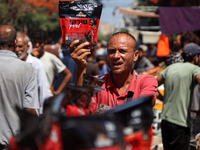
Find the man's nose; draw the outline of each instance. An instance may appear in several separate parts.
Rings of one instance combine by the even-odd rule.
[[[18,46],[16,48],[15,46],[15,51],[19,51],[20,50]]]
[[[114,54],[114,57],[120,57],[120,53],[117,49]]]

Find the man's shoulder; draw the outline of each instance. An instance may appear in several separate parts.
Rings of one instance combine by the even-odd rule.
[[[143,79],[147,80],[145,79],[151,79],[156,80],[156,78],[152,75],[140,74],[142,75],[136,75],[136,78],[139,80],[145,80]]]
[[[45,51],[44,54],[45,58],[46,57],[56,58],[59,59],[57,56],[49,52]]]
[[[23,71],[24,69],[26,73],[28,71],[33,71],[34,69],[34,67],[29,63],[22,61],[20,62],[23,63],[19,66],[23,67]],[[22,65],[23,65],[24,66],[22,66]]]
[[[53,62],[56,62],[64,64],[61,60],[61,59],[56,56],[53,54],[45,51],[44,55],[45,59],[47,58]]]
[[[143,84],[148,85],[146,84],[153,85],[157,86],[158,83],[156,78],[155,77],[151,75],[147,75],[143,74],[144,75],[137,75],[136,78],[136,82],[137,80],[136,84]]]
[[[26,62],[19,59],[14,59],[16,60],[12,61],[12,67],[13,65],[12,69],[13,68],[12,70],[17,72],[22,75],[24,76],[28,75],[26,76],[32,75],[35,71],[34,67],[29,63]]]
[[[28,67],[29,69],[30,65],[32,68],[31,64],[17,58],[13,61],[13,65],[19,66],[20,68],[23,67]]]
[[[32,68],[31,64],[27,63],[28,62],[23,61],[16,56],[17,57],[12,57],[16,54],[12,53],[14,54],[10,53],[12,55],[8,55],[9,58],[7,59],[11,60],[9,61],[13,63],[9,63],[10,65],[15,66],[13,69],[19,69],[20,68],[24,70],[30,68]]]
[[[149,60],[148,58],[144,56],[142,59],[142,60],[146,62],[146,61],[150,61]]]

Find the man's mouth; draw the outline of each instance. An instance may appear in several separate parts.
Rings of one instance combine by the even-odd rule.
[[[112,66],[116,67],[120,67],[123,63],[119,62],[116,62],[112,64],[114,65]]]
[[[19,56],[23,53],[20,52],[16,54],[18,55],[16,56]]]

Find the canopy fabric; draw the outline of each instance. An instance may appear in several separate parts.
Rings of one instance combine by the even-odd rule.
[[[200,8],[194,7],[159,7],[159,12],[160,18],[159,16],[159,21],[161,28],[162,34],[166,35],[173,34],[182,33],[188,31],[193,31],[200,30]]]
[[[158,14],[151,12],[145,12],[137,10],[127,9],[125,9],[117,7],[118,8],[115,8],[119,10],[119,13],[130,15],[134,15],[142,17],[157,17],[159,18],[159,22],[162,34],[165,35],[176,34],[185,32],[190,31],[195,31],[200,30],[200,7],[158,7]]]

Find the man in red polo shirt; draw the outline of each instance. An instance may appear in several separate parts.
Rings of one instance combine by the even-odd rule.
[[[113,107],[126,103],[128,97],[131,95],[132,99],[135,99],[139,97],[149,95],[153,96],[152,104],[154,104],[156,97],[156,93],[158,84],[156,79],[150,75],[135,75],[133,68],[133,64],[138,58],[138,50],[136,49],[137,43],[134,37],[128,33],[124,32],[118,32],[113,34],[108,41],[107,50],[107,54],[109,66],[111,71],[102,78],[106,81],[102,86],[105,90],[97,93],[97,102],[108,106]],[[71,56],[77,65],[77,68],[75,82],[77,85],[81,86],[83,82],[83,75],[85,72],[87,63],[84,58],[91,53],[90,49],[84,48],[89,45],[89,42],[81,43],[83,44],[78,45],[79,41],[80,40],[76,40],[71,43],[70,48]]]

